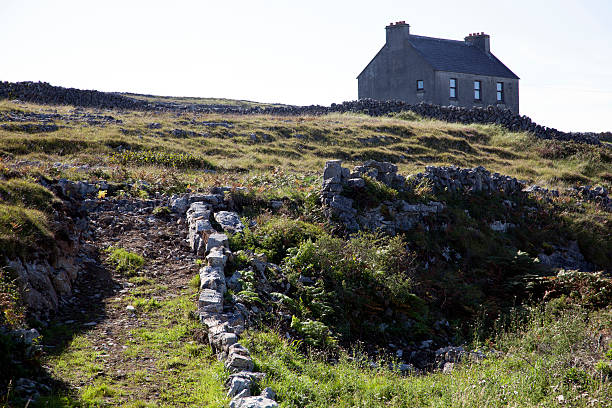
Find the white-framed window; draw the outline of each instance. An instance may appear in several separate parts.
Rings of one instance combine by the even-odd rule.
[[[482,100],[482,96],[481,93],[482,89],[482,85],[481,81],[477,80],[475,80],[474,83],[474,100],[478,101]]]
[[[497,102],[504,102],[504,83],[502,82],[497,82],[496,87],[496,98]]]
[[[449,85],[449,97],[452,98],[457,98],[457,79],[455,78],[450,78]]]

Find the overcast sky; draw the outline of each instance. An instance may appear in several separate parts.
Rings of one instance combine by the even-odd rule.
[[[410,24],[412,34],[461,40],[469,33],[483,31],[491,35],[491,51],[520,77],[520,110],[539,123],[565,130],[612,131],[612,1],[516,0],[512,2],[457,0],[415,1],[356,0],[348,1],[317,0],[299,1],[221,1],[151,1],[84,1],[0,0],[0,80],[17,81],[29,80],[80,88],[179,96],[221,97],[293,104],[328,104],[357,98],[357,76],[385,42],[385,27],[389,22],[403,20]]]

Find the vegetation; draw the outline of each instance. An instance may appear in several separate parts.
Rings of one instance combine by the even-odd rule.
[[[304,355],[298,341],[286,339],[272,331],[250,332],[246,344],[255,358],[257,367],[268,375],[261,387],[270,386],[276,390],[279,402],[286,407],[498,407],[516,406],[523,407],[570,405],[576,407],[607,406],[612,397],[612,388],[606,373],[610,360],[605,349],[598,344],[598,334],[609,330],[612,317],[609,310],[589,311],[580,307],[555,303],[514,312],[510,326],[502,327],[495,337],[488,340],[484,352],[490,356],[482,361],[467,361],[455,366],[450,374],[439,372],[426,375],[412,374],[405,376],[400,373],[392,356],[382,354],[373,361],[361,350],[343,351],[338,355],[330,356],[312,349]],[[338,362],[329,365],[329,357]],[[502,353],[493,352],[492,347]]]
[[[146,323],[127,332],[126,346],[115,358],[119,359],[123,368],[123,373],[108,372],[104,361],[110,357],[106,349],[93,346],[99,341],[93,334],[85,332],[72,334],[73,327],[69,325],[59,325],[45,329],[44,334],[46,343],[62,345],[60,353],[49,353],[44,359],[44,363],[52,368],[53,376],[66,382],[86,384],[73,393],[59,388],[50,396],[42,398],[29,406],[70,406],[79,407],[102,406],[117,406],[144,407],[161,405],[170,406],[174,405],[223,407],[228,404],[222,384],[227,375],[221,363],[217,361],[209,346],[196,343],[192,339],[201,329],[199,322],[191,317],[194,306],[194,290],[190,289],[171,300],[159,301],[138,296],[128,301],[137,306],[137,313],[147,313]],[[125,301],[121,301],[111,307],[125,308]],[[145,284],[141,286],[153,289],[156,284]]]
[[[143,257],[137,254],[128,251],[122,248],[116,248],[110,247],[107,251],[109,254],[107,261],[114,267],[117,272],[124,274],[127,276],[135,276],[139,268],[143,265],[145,261]]]
[[[527,133],[508,131],[497,125],[462,125],[429,120],[407,112],[377,118],[353,114],[312,117],[116,111],[100,123],[84,121],[71,107],[52,107],[57,131],[30,134],[0,126],[0,256],[25,258],[35,250],[52,250],[56,217],[63,208],[52,193],[36,182],[45,178],[104,181],[108,187],[97,195],[100,201],[129,196],[144,199],[166,193],[207,191],[210,186],[231,186],[225,197],[244,216],[245,231],[228,237],[234,256],[225,272],[241,271],[241,290],[227,294],[260,311],[243,341],[253,354],[258,369],[268,374],[259,388],[271,385],[283,407],[538,406],[606,406],[612,398],[612,350],[610,346],[612,284],[607,274],[566,271],[551,273],[536,260],[540,253],[551,254],[575,241],[587,260],[601,270],[612,269],[612,214],[595,204],[565,195],[554,198],[436,194],[426,182],[407,195],[366,176],[366,189],[343,191],[362,209],[380,206],[386,216],[385,201],[399,199],[414,202],[440,201],[446,203],[435,224],[428,218],[407,233],[392,238],[376,231],[348,235],[324,217],[319,204],[320,173],[326,160],[343,159],[346,167],[369,159],[393,161],[403,175],[422,171],[425,165],[484,166],[488,169],[553,188],[597,183],[611,189],[611,149],[568,142],[539,140]],[[59,321],[42,330],[46,349],[41,362],[56,381],[53,392],[28,406],[227,406],[224,384],[228,374],[207,344],[200,323],[194,318],[200,277],[189,270],[183,282],[169,290],[170,281],[145,272],[152,262],[120,245],[107,250],[102,257],[124,284],[119,297],[105,299],[106,315],[100,320],[117,319],[126,323],[121,349],[105,344],[103,330],[86,330],[77,323]],[[487,359],[467,359],[446,374],[431,366],[429,372],[401,374],[396,356],[388,354],[389,342],[414,350],[425,339],[483,350]],[[15,328],[25,324],[25,314],[11,270],[0,268],[0,325]],[[52,113],[49,107],[0,100],[0,124],[9,120],[2,112],[23,116],[26,125],[39,114]],[[10,366],[9,355],[28,363],[24,350],[2,334],[0,338],[0,366]],[[279,266],[265,270],[266,283],[249,263],[253,252]],[[140,99],[182,103],[217,103],[222,101],[183,98],[159,98],[141,95]],[[158,206],[153,212],[156,220],[173,221],[169,207]],[[489,226],[497,220],[516,226],[501,234]],[[109,359],[126,369],[120,373],[110,370]],[[237,101],[235,105],[254,106],[251,102]]]

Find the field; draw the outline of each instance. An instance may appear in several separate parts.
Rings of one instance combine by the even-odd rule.
[[[0,248],[6,257],[27,259],[34,251],[53,250],[59,198],[39,184],[43,180],[103,181],[108,188],[93,198],[112,204],[124,200],[135,202],[189,192],[204,192],[215,186],[231,186],[228,196],[247,228],[229,238],[232,251],[263,253],[280,268],[267,277],[275,289],[291,282],[294,291],[285,299],[272,296],[253,275],[242,276],[243,291],[232,293],[250,307],[262,309],[241,341],[250,349],[257,369],[267,375],[258,388],[273,387],[282,407],[530,407],[549,406],[612,407],[612,282],[612,214],[597,204],[564,193],[566,188],[584,185],[612,187],[612,148],[540,139],[528,133],[510,132],[498,125],[454,124],[421,118],[409,111],[380,118],[356,114],[313,116],[230,115],[83,109],[0,100]],[[110,211],[90,216],[93,236],[88,243],[101,261],[76,286],[81,292],[47,324],[28,320],[13,276],[7,271],[0,276],[2,324],[8,327],[37,327],[42,334],[42,352],[15,369],[6,393],[0,392],[0,404],[20,406],[227,406],[224,384],[228,374],[207,343],[195,315],[200,261],[175,238],[183,229],[166,207],[147,213]],[[393,238],[372,232],[348,236],[322,215],[318,195],[324,162],[340,158],[346,168],[371,160],[395,162],[403,176],[421,172],[428,166],[484,167],[562,193],[556,198],[529,197],[508,205],[504,197],[462,196],[421,190],[413,199],[445,202],[444,228],[422,227]],[[459,363],[400,371],[401,350],[416,350],[430,338],[436,344],[456,344],[477,353]],[[581,271],[557,274],[534,261],[539,254],[560,251],[573,241],[599,274]],[[31,402],[13,392],[15,381],[24,376],[50,385],[50,391]],[[249,101],[129,96],[178,103],[214,103],[253,106]],[[370,201],[383,202],[396,193],[373,182]],[[502,219],[519,227],[502,235],[488,228],[492,221]],[[225,275],[244,268],[248,262],[240,254]],[[314,286],[300,284],[303,275],[314,277]],[[8,356],[14,350],[0,341]],[[283,202],[274,209],[270,200]],[[437,327],[445,320],[448,330]]]

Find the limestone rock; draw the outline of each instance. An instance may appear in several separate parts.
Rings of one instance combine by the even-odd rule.
[[[228,232],[233,233],[241,232],[244,228],[244,226],[240,220],[239,215],[235,212],[224,211],[220,211],[214,214],[215,221],[220,224],[224,231]]]
[[[211,289],[203,289],[200,294],[198,304],[200,310],[207,312],[223,313],[223,296],[221,293]]]
[[[279,405],[275,401],[270,399],[262,396],[252,396],[248,397],[238,398],[233,399],[230,403],[230,408],[275,408]]]

